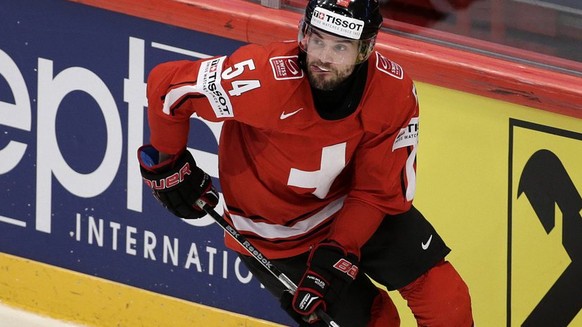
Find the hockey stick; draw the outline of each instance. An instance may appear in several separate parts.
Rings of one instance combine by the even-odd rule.
[[[212,208],[206,205],[205,201],[198,199],[195,204],[202,209],[208,214],[230,235],[242,246],[275,277],[293,294],[297,291],[297,285],[273,264],[241,234],[233,227],[219,214]],[[340,327],[326,312],[319,308],[314,313],[330,327]]]

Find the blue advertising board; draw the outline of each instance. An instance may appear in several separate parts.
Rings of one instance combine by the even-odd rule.
[[[233,252],[224,247],[222,229],[209,217],[193,221],[184,221],[173,216],[159,205],[143,185],[136,160],[136,150],[149,139],[146,114],[145,82],[149,71],[160,62],[182,59],[194,60],[208,56],[229,54],[243,43],[62,0],[32,0],[12,1],[2,0],[0,14],[0,185],[2,192],[0,203],[0,252],[26,258],[185,300],[282,323],[291,321],[278,309],[278,303],[249,272]],[[203,122],[193,118],[189,146],[203,169],[213,176],[215,184],[220,188],[217,176],[217,142],[221,124]]]

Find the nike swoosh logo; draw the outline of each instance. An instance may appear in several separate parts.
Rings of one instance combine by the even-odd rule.
[[[292,112],[288,113],[282,112],[280,116],[280,119],[283,120],[288,118],[294,115],[300,111],[304,109],[302,108],[300,108]]]
[[[433,236],[432,233],[426,242],[421,242],[421,246],[423,250],[427,250],[430,245]]]

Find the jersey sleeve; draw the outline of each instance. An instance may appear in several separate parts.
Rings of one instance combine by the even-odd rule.
[[[194,108],[188,101],[184,101],[181,105],[174,105],[173,107],[167,108],[165,100],[168,94],[174,88],[178,85],[185,84],[188,80],[191,83],[196,81],[195,73],[199,66],[199,62],[179,61],[160,64],[149,73],[147,84],[148,112],[148,120],[150,131],[150,141],[154,147],[163,152],[170,154],[174,154],[182,150],[186,145],[189,128],[189,118],[195,112]]]
[[[376,230],[386,215],[393,215],[405,212],[411,208],[416,186],[416,152],[418,140],[418,126],[419,108],[415,88],[413,82],[405,79],[403,86],[399,91],[400,97],[392,96],[395,101],[389,105],[398,109],[397,114],[390,110],[387,114],[396,115],[393,125],[386,125],[380,133],[371,133],[360,146],[354,157],[352,188],[338,217],[331,228],[330,237],[353,252],[358,254],[360,249]]]
[[[268,64],[269,49],[255,45],[248,45],[240,48],[229,56],[216,57],[194,61],[177,61],[164,63],[157,66],[150,72],[147,83],[148,119],[151,134],[150,139],[152,145],[160,151],[174,155],[186,147],[190,124],[189,119],[194,114],[205,120],[214,122],[232,119],[256,126],[265,125],[270,116],[266,112],[257,113],[261,109],[274,107],[268,103],[274,97],[266,96],[274,80]]]

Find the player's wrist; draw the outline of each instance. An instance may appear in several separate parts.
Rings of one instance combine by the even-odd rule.
[[[147,144],[142,146],[138,149],[138,160],[142,169],[155,174],[163,173],[168,171],[179,165],[183,165],[187,162],[189,162],[194,166],[196,166],[195,161],[189,152],[185,148],[176,154],[169,154],[161,152],[151,145]]]

